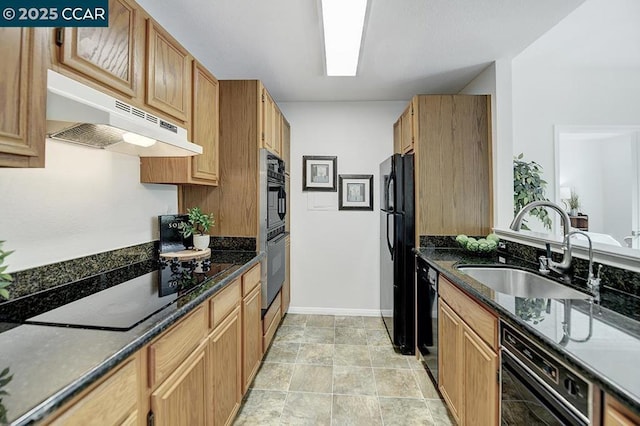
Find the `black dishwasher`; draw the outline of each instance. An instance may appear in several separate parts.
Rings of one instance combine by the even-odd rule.
[[[438,381],[438,357],[437,353],[438,347],[438,309],[437,305],[438,289],[438,275],[436,270],[432,268],[422,259],[418,256],[416,264],[417,266],[417,286],[416,290],[417,310],[417,345],[421,358],[436,384]]]

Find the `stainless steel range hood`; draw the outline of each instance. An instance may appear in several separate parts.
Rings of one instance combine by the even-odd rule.
[[[202,147],[187,141],[187,130],[169,122],[51,70],[48,70],[47,93],[47,133],[50,138],[142,157],[168,157],[197,155],[202,153]]]

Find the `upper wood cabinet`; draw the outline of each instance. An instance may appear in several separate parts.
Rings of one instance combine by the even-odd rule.
[[[402,153],[406,153],[412,151],[414,148],[414,128],[413,123],[414,109],[413,100],[407,107],[400,118],[400,122],[401,144]]]
[[[282,155],[282,159],[285,163],[285,174],[290,176],[291,163],[290,150],[291,138],[290,133],[291,131],[289,122],[282,115],[282,127],[281,132],[282,136],[281,141],[282,146],[281,151]]]
[[[262,102],[261,115],[261,124],[262,122],[261,135],[262,147],[267,149],[276,155],[281,156],[282,135],[281,134],[281,113],[266,88],[262,87],[261,102]]]
[[[141,182],[154,183],[193,184],[215,186],[219,184],[219,86],[218,81],[209,71],[196,61],[193,61],[193,80],[192,111],[190,135],[191,141],[203,147],[203,154],[189,157],[165,157],[141,158]]]
[[[46,104],[46,65],[42,57],[48,52],[45,47],[46,41],[45,28],[40,29],[28,28],[0,28],[0,76],[0,112],[0,167],[44,167]]]
[[[399,117],[397,121],[394,123],[393,130],[394,153],[402,154],[402,148],[401,129],[401,125],[402,117]]]
[[[81,75],[90,78],[104,87],[115,90],[129,97],[141,99],[143,91],[144,65],[144,22],[140,9],[135,3],[125,0],[109,0],[109,27],[69,27],[56,30],[63,32],[63,36],[58,59],[60,64]]]
[[[190,54],[161,27],[150,17],[147,21],[147,37],[146,44],[147,70],[146,93],[146,103],[151,106],[184,122],[189,122],[192,84],[192,58]]]

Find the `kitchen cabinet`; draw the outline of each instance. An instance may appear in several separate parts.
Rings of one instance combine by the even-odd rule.
[[[46,112],[46,68],[45,58],[48,53],[46,28],[19,28],[0,28],[0,73],[3,77],[0,81],[0,111],[0,167],[44,167],[45,158]]]
[[[402,117],[401,117],[394,123],[393,130],[394,154],[402,154],[402,150],[401,129],[401,123]]]
[[[242,385],[242,328],[239,292],[234,309],[221,324],[216,327],[212,333],[209,342],[209,367],[211,376],[210,381],[212,389],[212,401],[208,404],[213,425],[227,425],[231,423],[240,406],[243,392]]]
[[[147,28],[146,50],[147,66],[146,91],[146,103],[151,106],[185,123],[189,122],[190,118],[191,90],[192,86],[192,56],[160,26],[149,17],[146,24]]]
[[[260,265],[257,265],[244,275],[242,279],[243,289],[242,314],[242,347],[243,345],[242,382],[243,392],[246,392],[258,369],[263,355],[262,346],[263,330],[262,326],[261,307]]]
[[[282,297],[282,292],[280,291],[274,299],[271,305],[265,314],[262,320],[262,352],[266,353],[282,317],[281,303]]]
[[[290,124],[283,115],[281,115],[282,125],[281,139],[282,147],[282,156],[281,154],[282,159],[285,163],[285,174],[289,177],[291,166],[292,168],[290,153]]]
[[[286,314],[290,305],[290,286],[291,288],[290,279],[290,235],[287,235],[285,239],[285,279],[281,291],[281,305],[282,317]]]
[[[497,318],[474,301],[441,276],[439,288],[441,296],[438,303],[439,319],[439,358],[439,388],[453,415],[460,425],[470,424],[497,425],[499,420],[499,379],[498,330]]]
[[[269,93],[266,88],[262,87],[261,102],[262,102],[261,117],[262,128],[261,133],[262,147],[281,157],[282,136],[281,135],[282,116],[276,104]]]
[[[213,235],[257,238],[257,250],[261,245],[259,230],[265,218],[260,217],[259,208],[260,191],[267,190],[259,187],[259,149],[263,146],[262,137],[262,118],[263,111],[262,96],[264,87],[259,80],[219,80],[219,107],[220,111],[219,144],[219,182],[217,187],[209,187],[190,185],[179,188],[179,211],[183,212],[192,207],[199,206],[204,211],[213,212],[216,219],[216,225],[211,231]]]
[[[72,424],[93,425],[113,425],[136,424],[139,418],[143,419],[147,414],[140,409],[139,391],[140,373],[140,355],[136,354],[85,392],[59,411],[58,415],[45,424],[50,425],[68,425]]]
[[[218,80],[205,68],[196,61],[193,61],[192,113],[191,126],[189,138],[192,142],[203,147],[203,154],[187,157],[165,157],[141,158],[141,167],[140,178],[142,183],[158,183],[208,185],[218,185],[219,179],[219,133],[218,129],[219,117],[219,93]]]
[[[115,90],[128,97],[142,99],[144,87],[144,20],[141,9],[134,3],[127,0],[109,0],[109,27],[69,27],[57,29],[57,41],[60,45],[58,60],[63,67],[80,76],[85,77],[105,88]]]
[[[493,218],[490,119],[490,97],[477,95],[420,95],[414,97],[401,118],[401,132],[403,152],[412,149],[407,134],[413,134],[414,169],[416,242],[420,241],[420,235],[486,235],[491,231]]]
[[[151,410],[153,411],[154,425],[179,426],[204,425],[206,421],[207,404],[206,367],[206,340],[189,355],[184,362],[180,364],[156,390],[151,393]]]
[[[400,118],[400,122],[401,144],[402,153],[408,153],[414,149],[414,127],[413,123],[414,115],[414,101],[412,101],[407,107],[403,113]]]
[[[604,400],[603,425],[606,426],[635,426],[640,425],[640,414],[632,412],[629,408],[625,406],[609,394],[605,394]]]

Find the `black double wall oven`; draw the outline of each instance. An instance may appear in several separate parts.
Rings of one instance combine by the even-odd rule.
[[[287,211],[285,184],[285,164],[283,160],[265,150],[261,150],[261,170],[264,184],[262,190],[265,197],[261,202],[264,206],[261,210],[264,216],[264,230],[262,230],[262,248],[266,252],[267,272],[266,280],[263,279],[262,300],[263,315],[272,303],[284,283],[286,262],[285,249],[285,222]]]

